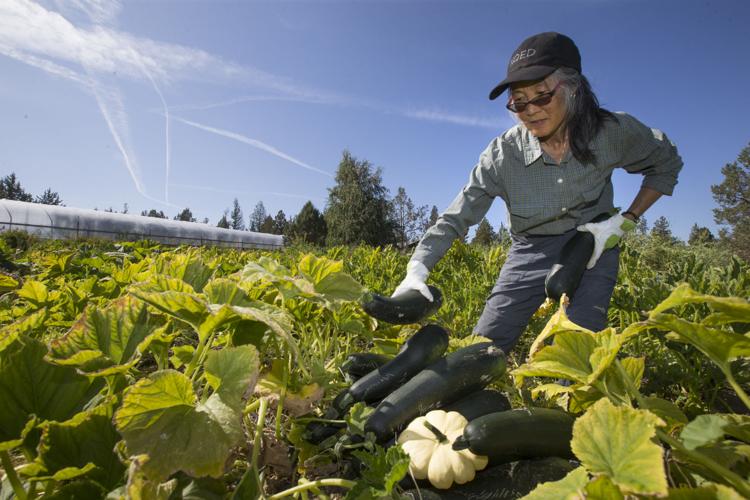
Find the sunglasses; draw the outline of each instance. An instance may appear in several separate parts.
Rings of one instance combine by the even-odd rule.
[[[552,98],[562,82],[559,82],[551,91],[543,92],[532,99],[527,101],[509,101],[506,105],[507,109],[515,113],[522,113],[528,105],[545,106],[549,104]]]

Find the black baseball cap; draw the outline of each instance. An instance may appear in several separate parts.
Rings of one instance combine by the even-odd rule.
[[[510,84],[521,81],[528,81],[541,79],[547,76],[560,67],[569,67],[581,72],[581,59],[579,51],[572,39],[562,34],[554,32],[544,32],[530,37],[523,41],[510,58],[507,69],[507,77],[494,88],[489,95],[489,99],[493,100],[506,90]]]

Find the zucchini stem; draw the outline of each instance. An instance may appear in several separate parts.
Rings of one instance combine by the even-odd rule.
[[[286,497],[311,489],[327,486],[333,486],[351,489],[356,485],[356,482],[349,480],[337,478],[326,478],[296,486],[275,494],[268,497],[268,500],[275,500]]]
[[[448,441],[448,439],[446,435],[429,422],[425,420],[424,423],[425,427],[427,427],[435,436],[438,440],[439,442],[444,443]]]

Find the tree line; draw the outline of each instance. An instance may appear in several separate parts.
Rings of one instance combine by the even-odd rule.
[[[227,208],[217,223],[217,227],[283,235],[290,241],[301,241],[319,246],[365,244],[376,246],[393,245],[402,248],[415,244],[426,230],[438,221],[439,214],[436,206],[416,206],[401,186],[392,198],[388,190],[383,184],[381,167],[375,168],[369,161],[357,159],[348,151],[344,151],[336,171],[334,187],[328,189],[328,198],[324,210],[317,209],[311,201],[306,202],[298,214],[289,218],[281,209],[273,216],[267,212],[262,201],[258,202],[245,223],[245,217],[237,197],[233,201],[232,209]],[[740,152],[736,161],[722,167],[723,182],[711,186],[713,197],[719,207],[713,210],[715,222],[722,226],[718,235],[714,235],[708,228],[694,224],[687,241],[689,245],[724,245],[743,258],[750,260],[750,144]],[[63,205],[60,196],[49,188],[36,197],[24,191],[14,172],[0,179],[0,198],[56,205]],[[510,232],[501,222],[496,232],[485,217],[478,226],[471,243],[480,245],[503,244],[510,240]],[[677,243],[666,217],[661,216],[649,227],[647,218],[641,217],[635,234],[651,236],[664,243]],[[197,222],[190,209],[186,208],[174,216],[175,220]],[[140,215],[168,219],[162,210],[143,210]],[[122,213],[128,213],[128,208],[126,203]],[[206,224],[210,221],[206,218],[201,221]]]

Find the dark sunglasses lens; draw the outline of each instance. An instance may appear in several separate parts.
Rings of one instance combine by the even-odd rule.
[[[547,93],[534,98],[527,102],[519,102],[517,103],[513,102],[509,103],[506,107],[513,112],[520,113],[524,111],[528,105],[532,104],[536,106],[545,106],[549,104],[553,96],[553,93]]]
[[[551,93],[549,94],[545,94],[533,99],[526,104],[533,104],[537,106],[544,106],[550,103],[552,98],[552,94]]]

